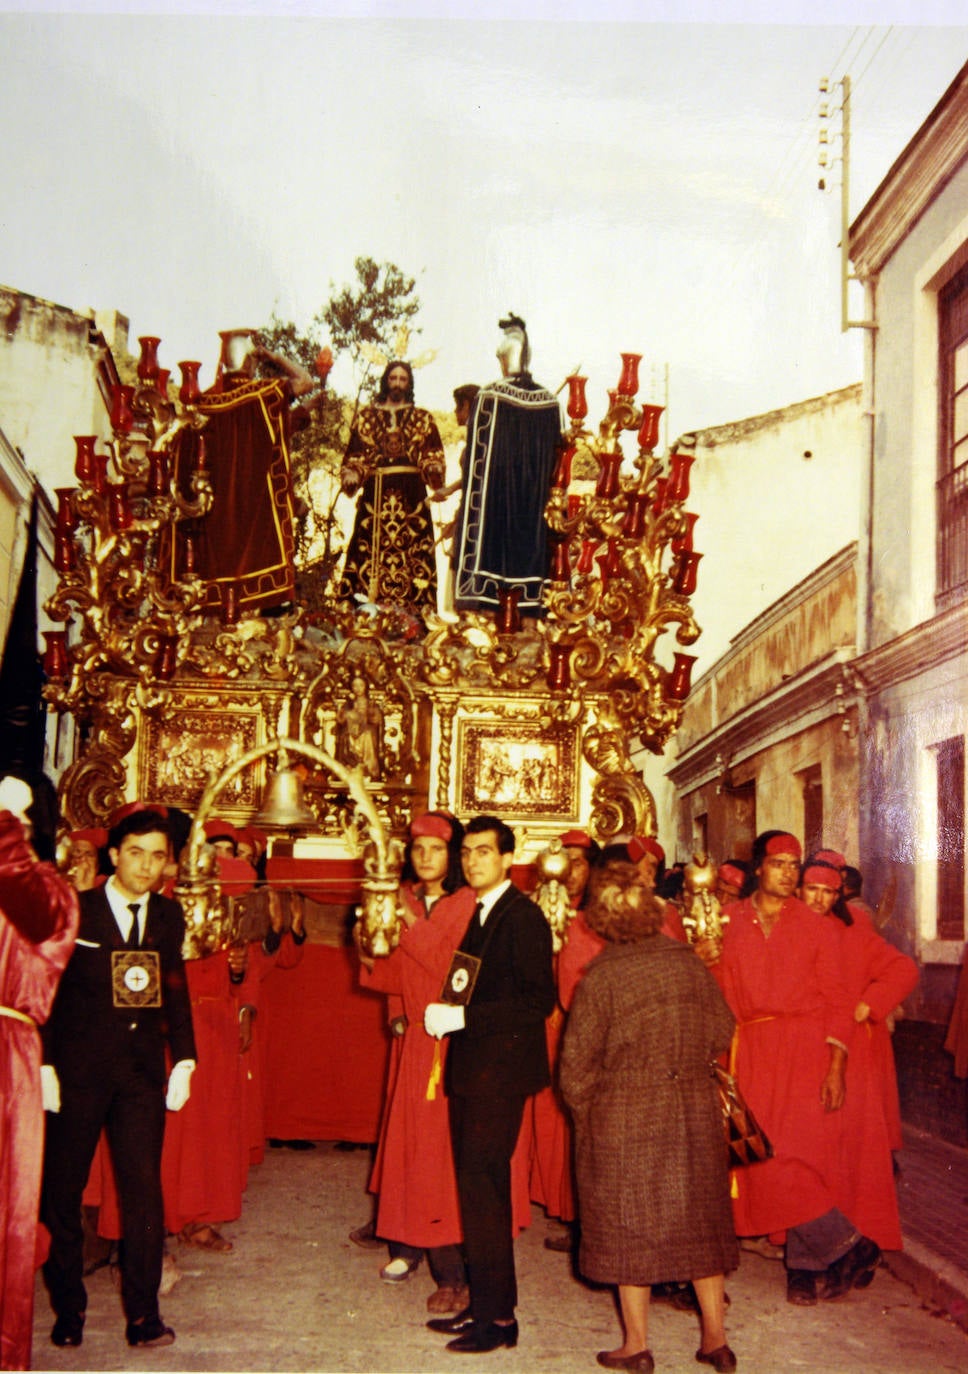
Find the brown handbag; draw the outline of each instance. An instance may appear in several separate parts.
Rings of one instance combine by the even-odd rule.
[[[730,1168],[741,1168],[773,1158],[772,1144],[743,1097],[732,1073],[717,1062],[713,1066],[720,1096],[729,1163]]]

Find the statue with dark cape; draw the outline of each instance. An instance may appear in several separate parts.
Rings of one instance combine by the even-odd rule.
[[[524,321],[514,314],[501,321],[502,338],[497,351],[503,377],[478,391],[469,424],[463,496],[454,539],[455,608],[466,610],[499,610],[501,592],[519,588],[518,611],[531,618],[543,615],[541,593],[548,574],[547,528],[544,513],[558,456],[561,433],[560,411],[556,397],[532,378],[529,370],[530,350]]]

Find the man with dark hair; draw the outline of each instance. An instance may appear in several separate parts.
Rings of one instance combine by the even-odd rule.
[[[806,1306],[870,1283],[881,1252],[837,1207],[838,1128],[829,1116],[844,1107],[847,1056],[854,1030],[854,1006],[845,979],[840,926],[821,919],[794,895],[800,879],[801,845],[792,834],[771,830],[756,838],[751,862],[756,887],[750,896],[727,907],[728,922],[722,939],[700,941],[694,947],[718,981],[737,1022],[734,1054],[739,1088],[774,1147],[774,1158],[734,1173],[734,1222],[738,1236],[786,1236],[787,1301]]]
[[[551,933],[541,909],[510,883],[515,837],[509,827],[494,816],[478,816],[467,825],[461,851],[464,874],[478,901],[455,958],[477,974],[463,1005],[432,1002],[425,1011],[425,1029],[436,1038],[451,1034],[444,1081],[450,1102],[451,1133],[471,1297],[469,1306],[452,1317],[429,1321],[430,1329],[454,1336],[447,1348],[464,1354],[516,1346],[518,1331],[515,1313],[517,1299],[512,1230],[510,1165],[527,1098],[550,1083],[544,1023],[555,1005]]]
[[[445,459],[441,437],[431,413],[414,405],[413,370],[408,363],[398,360],[390,363],[384,372],[375,402],[361,410],[352,431],[340,473],[342,492],[352,497],[362,488],[344,565],[341,595],[378,603],[430,610],[436,609],[434,532],[427,501],[428,491],[437,492],[445,481]]]
[[[497,353],[502,379],[480,389],[469,422],[464,490],[454,543],[455,605],[458,609],[498,611],[503,597],[517,597],[517,611],[531,619],[544,614],[540,593],[548,576],[547,529],[544,515],[558,454],[562,423],[556,397],[534,380],[530,372],[530,347],[524,321],[513,313],[498,323],[502,333]]]
[[[453,389],[453,397],[455,405],[455,418],[457,423],[462,426],[467,426],[472,411],[473,405],[480,390],[479,386],[475,384],[463,384]]]
[[[44,1035],[45,1102],[48,1108],[42,1215],[52,1238],[44,1273],[56,1318],[50,1338],[58,1347],[81,1345],[87,1297],[82,1277],[83,1253],[81,1198],[101,1129],[106,1127],[119,1196],[124,1239],[121,1251],[121,1290],[131,1347],[171,1345],[175,1333],[162,1322],[157,1306],[165,1235],[160,1168],[166,1109],[178,1112],[188,1099],[196,1052],[181,948],[185,926],[181,906],[157,893],[171,845],[166,818],[153,810],[138,810],[124,816],[109,832],[108,851],[114,872],[105,885],[81,893],[78,941],[60,985]],[[167,1048],[173,1065],[165,1092]]]

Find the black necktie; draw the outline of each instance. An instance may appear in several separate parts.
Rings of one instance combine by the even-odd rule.
[[[141,944],[139,925],[139,921],[140,903],[132,903],[127,905],[132,914],[133,919],[126,944],[128,948],[140,948]]]

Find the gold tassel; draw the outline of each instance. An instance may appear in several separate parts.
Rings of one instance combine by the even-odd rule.
[[[438,1039],[434,1041],[434,1059],[426,1091],[426,1100],[431,1101],[435,1100],[437,1095],[437,1089],[442,1077],[442,1060],[441,1043]]]

